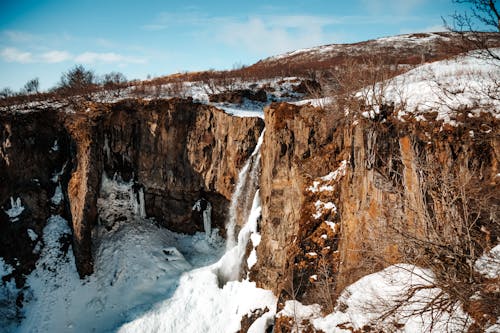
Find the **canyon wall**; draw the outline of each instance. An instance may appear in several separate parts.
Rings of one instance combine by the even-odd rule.
[[[330,310],[340,291],[361,277],[415,255],[415,249],[407,248],[404,235],[428,235],[430,231],[447,236],[454,235],[453,226],[442,221],[453,221],[450,211],[459,214],[468,214],[453,207],[453,200],[468,198],[482,205],[474,219],[475,239],[484,240],[483,248],[496,244],[498,228],[495,215],[498,211],[500,143],[498,120],[486,112],[479,117],[462,116],[460,125],[454,127],[435,120],[435,114],[420,122],[410,118],[403,120],[390,116],[386,119],[376,121],[352,114],[347,115],[334,109],[323,110],[307,106],[273,104],[265,110],[266,131],[262,151],[261,199],[263,207],[260,229],[262,240],[257,249],[258,262],[249,273],[259,286],[273,290],[276,294],[286,298],[297,297],[306,303],[320,303]]]
[[[138,197],[141,190],[144,195],[146,216],[153,218],[161,225],[174,231],[190,233],[203,230],[202,213],[192,209],[197,200],[204,199],[212,204],[212,224],[223,232],[227,209],[240,169],[252,152],[264,126],[262,119],[233,117],[213,107],[194,103],[190,100],[174,99],[150,101],[127,100],[112,104],[88,103],[63,109],[3,114],[1,120],[1,154],[0,223],[2,244],[0,256],[13,263],[18,260],[26,265],[23,273],[30,272],[37,258],[32,254],[38,239],[31,240],[27,229],[32,229],[40,237],[47,218],[52,214],[60,214],[70,221],[73,229],[73,248],[78,271],[82,277],[92,273],[92,230],[99,221],[97,206],[102,177],[133,181]],[[25,211],[13,218],[7,213],[11,207],[11,196],[15,207],[17,198]],[[59,184],[64,199],[55,204],[51,200]]]

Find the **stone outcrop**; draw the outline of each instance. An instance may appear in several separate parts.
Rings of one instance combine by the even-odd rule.
[[[498,122],[490,113],[476,118],[462,118],[463,123],[455,128],[434,120],[419,121],[409,118],[403,122],[391,116],[385,121],[376,121],[357,116],[336,116],[335,110],[322,110],[307,106],[302,107],[283,104],[274,104],[265,110],[266,130],[262,151],[261,199],[262,203],[261,242],[257,249],[258,262],[249,273],[259,286],[269,289],[286,298],[293,293],[304,302],[320,303],[328,308],[327,297],[331,302],[348,285],[365,275],[374,272],[414,254],[404,247],[401,231],[417,235],[429,229],[429,221],[434,221],[433,229],[453,235],[452,226],[439,223],[450,208],[440,202],[445,183],[453,187],[457,178],[467,185],[466,191],[480,190],[485,206],[490,206],[490,213],[478,216],[474,226],[478,239],[484,239],[484,249],[496,242],[498,229],[491,209],[498,209],[498,196],[499,184],[498,169],[500,140]],[[481,198],[478,192],[474,197]]]
[[[82,277],[92,272],[92,230],[98,222],[97,201],[103,176],[120,178],[127,181],[133,180],[137,191],[144,193],[146,215],[153,218],[161,225],[175,231],[190,233],[203,230],[202,213],[192,209],[197,200],[204,199],[211,203],[213,227],[223,228],[229,201],[240,169],[253,150],[264,125],[262,119],[233,117],[216,108],[195,103],[190,100],[174,99],[150,101],[127,100],[113,104],[88,103],[73,110],[53,110],[20,114],[13,113],[3,114],[1,120],[0,178],[3,185],[0,189],[0,223],[2,243],[0,256],[13,263],[15,256],[26,265],[25,274],[33,268],[37,257],[31,253],[37,241],[31,241],[26,230],[31,227],[40,237],[46,220],[52,213],[61,214],[70,221],[73,231],[73,248],[78,271]],[[15,200],[19,197],[24,208],[16,223],[10,221],[6,212],[10,207],[11,196]],[[51,203],[51,198],[60,183],[65,200],[59,207]]]

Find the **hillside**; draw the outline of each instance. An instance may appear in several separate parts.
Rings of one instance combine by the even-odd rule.
[[[429,33],[396,36],[353,44],[320,46],[275,56],[234,71],[178,74],[105,90],[98,88],[67,95],[38,95],[32,100],[11,99],[0,108],[0,323],[7,332],[354,332],[497,332],[500,326],[500,241],[500,63],[478,51],[465,52],[452,33]],[[488,34],[492,44],[500,46],[500,34]]]

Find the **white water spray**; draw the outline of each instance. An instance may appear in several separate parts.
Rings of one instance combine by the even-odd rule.
[[[229,250],[236,246],[235,231],[235,227],[237,223],[238,213],[238,207],[243,201],[244,203],[248,202],[248,197],[242,197],[242,195],[245,191],[248,183],[254,183],[258,174],[258,170],[260,162],[260,149],[263,142],[265,128],[261,134],[254,150],[239,173],[238,178],[234,192],[232,196],[229,211],[229,218],[226,226],[227,236],[226,250]]]

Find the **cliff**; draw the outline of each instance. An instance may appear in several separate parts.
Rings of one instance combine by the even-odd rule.
[[[435,249],[431,243],[437,243],[453,252],[457,258],[470,258],[473,250],[481,253],[497,243],[498,224],[495,217],[498,212],[500,141],[498,119],[486,112],[477,117],[461,115],[457,126],[450,126],[432,114],[419,121],[409,115],[403,120],[391,115],[385,120],[368,119],[353,113],[347,116],[333,106],[325,109],[284,104],[273,104],[265,110],[266,129],[262,151],[261,198],[262,202],[261,241],[257,249],[258,262],[251,270],[251,277],[262,287],[272,290],[284,300],[296,297],[305,303],[319,303],[331,313],[336,299],[343,289],[361,277],[398,262],[414,262],[425,266],[431,264],[426,258]],[[461,230],[463,226],[452,221],[465,221],[475,242],[463,243],[466,236]],[[458,264],[443,260],[439,263],[451,272]],[[434,252],[429,257],[440,258],[441,252]]]
[[[245,118],[233,117],[215,108],[195,103],[189,100],[172,99],[151,101],[127,100],[113,104],[86,103],[73,109],[1,114],[2,138],[0,178],[3,184],[0,190],[0,223],[2,244],[0,256],[10,263],[21,262],[22,269],[14,273],[22,276],[33,269],[37,256],[33,254],[37,241],[28,228],[40,236],[46,220],[52,214],[63,214],[71,223],[73,231],[73,248],[78,271],[82,277],[92,272],[92,230],[98,222],[97,202],[103,177],[133,180],[137,197],[144,195],[145,216],[154,218],[159,224],[174,231],[190,233],[203,230],[203,214],[192,209],[197,200],[204,199],[212,204],[212,225],[223,230],[228,205],[239,170],[253,150],[264,125],[260,118]],[[18,197],[20,214],[7,214],[10,208],[16,209]],[[53,199],[57,186],[63,198]],[[123,218],[117,214],[116,220]],[[14,203],[11,208],[11,197]]]

